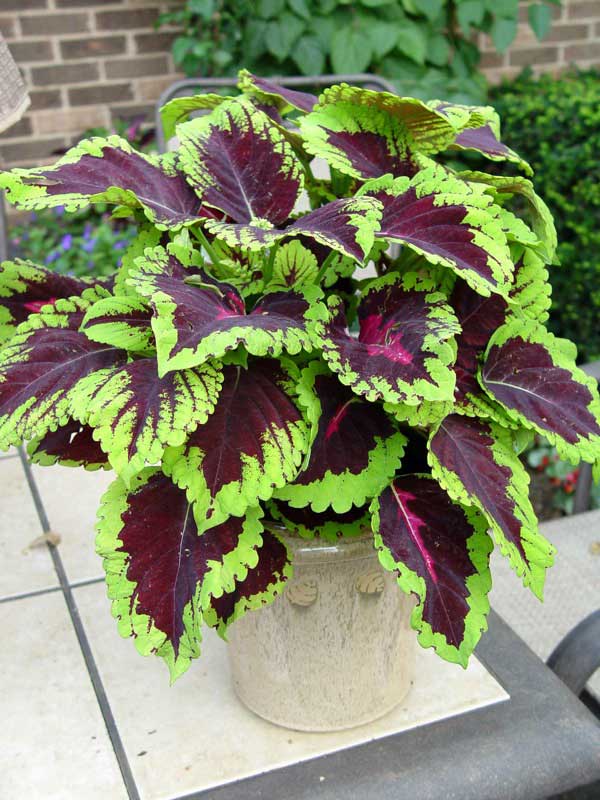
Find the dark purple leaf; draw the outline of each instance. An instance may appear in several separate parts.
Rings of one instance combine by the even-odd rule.
[[[313,349],[304,318],[312,301],[318,296],[318,290],[304,287],[285,292],[272,292],[257,301],[253,308],[246,310],[243,298],[232,285],[219,282],[198,268],[186,268],[171,254],[159,247],[151,252],[147,251],[145,260],[128,281],[139,293],[149,297],[154,313],[152,324],[156,340],[160,373],[195,366],[211,358],[219,358],[242,343],[247,351],[256,355],[279,355],[283,350],[292,353]]]
[[[369,197],[355,197],[335,200],[300,217],[294,222],[279,229],[266,226],[262,227],[251,224],[231,224],[213,221],[209,221],[206,226],[208,230],[231,246],[255,249],[263,249],[282,239],[289,237],[308,237],[332,250],[338,251],[359,261],[364,261],[373,244],[375,231],[380,217],[379,204]]]
[[[80,381],[93,372],[123,363],[126,357],[125,352],[114,347],[93,342],[77,330],[83,316],[78,299],[56,301],[55,311],[45,312],[30,319],[2,350],[0,357],[0,445],[18,444],[24,439],[36,438],[68,422],[72,411],[72,402]]]
[[[412,626],[420,632],[419,640],[423,647],[433,646],[441,657],[467,666],[468,659],[487,624],[485,619],[489,609],[487,594],[492,585],[489,570],[489,556],[492,546],[485,523],[474,509],[454,504],[440,486],[431,478],[415,475],[407,475],[396,479],[373,504],[375,539],[383,566],[397,573],[400,588],[417,596],[420,601],[412,615]]]
[[[282,501],[274,499],[268,504],[268,512],[276,522],[283,525],[291,534],[305,538],[321,538],[331,541],[335,541],[341,537],[367,535],[370,529],[370,522],[367,507],[355,507],[341,514],[336,513],[330,508],[323,512],[315,512],[308,506],[296,508]]]
[[[107,456],[102,450],[99,443],[93,438],[93,428],[73,420],[55,431],[48,432],[41,438],[31,442],[28,448],[29,456],[34,463],[49,466],[57,463],[64,466],[81,466],[87,469],[108,468],[109,464]]]
[[[454,357],[453,346],[448,342],[459,330],[456,320],[442,293],[436,291],[431,281],[412,275],[393,274],[372,282],[361,299],[358,308],[360,331],[358,340],[349,334],[342,302],[335,298],[330,299],[328,313],[315,312],[320,318],[314,325],[315,337],[331,370],[357,393],[372,401],[382,398],[388,402],[416,405],[424,399],[434,401],[451,399],[454,388],[454,377],[451,367]]]
[[[445,149],[455,138],[455,130],[445,116],[417,99],[400,97],[387,92],[378,92],[342,84],[327,89],[319,99],[319,104],[305,117],[299,121],[305,149],[312,155],[324,158],[331,167],[359,179],[377,178],[385,174],[396,176],[413,176],[419,168],[413,154],[429,154]]]
[[[504,406],[511,417],[527,427],[532,427],[547,437],[568,460],[575,460],[582,458],[592,462],[600,458],[600,404],[595,381],[574,365],[575,347],[568,342],[554,337],[541,326],[531,321],[516,320],[499,329],[490,341],[481,373],[482,386]]]
[[[218,106],[209,116],[193,120],[180,126],[177,131],[181,144],[178,161],[186,172],[188,180],[206,204],[222,211],[237,223],[248,223],[255,219],[268,220],[274,225],[284,224],[291,212],[302,188],[302,174],[301,166],[291,147],[268,117],[248,101],[232,99]]]
[[[384,207],[377,238],[401,242],[422,254],[431,262],[449,267],[465,278],[474,289],[486,295],[492,292],[506,292],[514,270],[506,240],[497,219],[498,208],[491,205],[491,198],[477,193],[467,184],[446,173],[439,167],[421,170],[411,181],[399,179],[380,189],[367,189]]]
[[[508,555],[515,570],[538,597],[542,597],[546,568],[552,565],[552,547],[538,532],[536,516],[528,496],[529,477],[514,450],[510,433],[496,424],[453,414],[444,419],[429,442],[433,475],[455,500],[477,506],[489,520],[503,552]]]
[[[200,628],[203,607],[208,606],[211,597],[234,589],[236,579],[245,575],[247,567],[256,564],[256,546],[260,544],[261,526],[256,508],[245,518],[232,518],[200,535],[190,506],[184,493],[159,471],[150,468],[137,477],[132,491],[128,493],[121,481],[117,480],[104,496],[99,516],[97,550],[103,558],[107,576],[109,597],[113,600],[113,613],[120,621],[121,635],[135,635],[137,648],[144,654],[155,653],[165,658],[174,679],[188,668],[191,659],[199,654]]]
[[[81,294],[86,289],[90,288],[91,284],[77,278],[57,273],[27,261],[16,260],[0,263],[0,344],[12,336],[17,325],[27,319],[30,314],[38,312],[42,306],[55,303],[57,299]]]
[[[508,308],[506,301],[500,296],[495,294],[485,297],[475,292],[463,281],[457,281],[450,300],[450,304],[455,312],[462,330],[456,338],[457,346],[457,355],[455,365],[456,381],[455,398],[458,403],[465,403],[468,395],[480,395],[482,391],[477,376],[479,364],[491,336],[505,321]]]
[[[174,154],[150,156],[134,151],[126,141],[93,138],[82,142],[70,151],[52,167],[33,169],[17,173],[6,173],[0,184],[6,188],[10,199],[20,208],[33,209],[63,205],[70,209],[86,207],[90,202],[104,202],[127,206],[144,208],[150,220],[162,225],[175,226],[192,222],[204,216],[199,199],[187,182],[185,176],[174,164]]]
[[[381,406],[365,401],[345,386],[321,364],[313,363],[302,374],[300,399],[307,405],[307,415],[312,424],[312,442],[309,461],[296,479],[277,492],[278,496],[297,508],[310,505],[314,512],[320,512],[331,506],[336,512],[343,513],[355,506],[361,506],[370,498],[377,495],[393,476],[403,455],[405,439]]]
[[[90,398],[85,404],[86,408],[84,419],[96,429],[96,436],[109,458],[112,467],[126,483],[147,464],[159,463],[166,446],[180,446],[200,423],[204,423],[215,408],[222,381],[221,370],[210,364],[194,369],[171,372],[159,378],[155,357],[134,360],[108,375],[91,376],[81,386],[81,395]]]
[[[203,514],[207,524],[214,525],[231,514],[242,515],[249,506],[270,498],[274,490],[295,478],[307,448],[306,426],[294,399],[295,384],[277,360],[251,359],[247,369],[231,365],[224,367],[224,383],[214,412],[192,434],[183,446],[166,450],[163,467],[177,484],[188,491],[188,497],[197,503],[197,520]]]
[[[275,102],[284,113],[290,107],[307,112],[311,110],[318,101],[317,97],[312,94],[291,89],[279,85],[275,82],[254,75],[243,69],[239,74],[239,87],[245,94],[256,97],[260,101],[271,103]]]
[[[273,601],[282,592],[286,581],[292,574],[292,566],[287,548],[282,540],[274,533],[264,529],[262,536],[262,544],[257,548],[258,562],[256,566],[249,568],[246,577],[235,581],[235,590],[217,597],[212,596],[209,607],[205,610],[205,621],[223,635],[229,625],[249,610],[257,610]]]

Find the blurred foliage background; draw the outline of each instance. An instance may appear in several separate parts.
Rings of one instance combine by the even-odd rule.
[[[476,35],[487,32],[498,51],[504,52],[516,36],[519,11],[518,0],[307,0],[186,0],[184,4],[161,16],[161,24],[175,24],[183,28],[172,47],[175,62],[189,76],[213,76],[234,75],[242,66],[261,75],[303,75],[372,72],[390,79],[401,94],[429,99],[439,97],[456,102],[481,102],[486,96],[486,82],[478,70],[480,56]],[[538,38],[543,38],[550,28],[553,5],[560,5],[560,0],[531,3],[528,8],[529,24]]]

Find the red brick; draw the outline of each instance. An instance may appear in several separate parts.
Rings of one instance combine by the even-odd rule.
[[[7,40],[11,39],[16,33],[16,27],[17,19],[16,17],[2,16],[0,19],[0,34]]]
[[[48,4],[48,0],[2,0],[2,12],[11,11],[20,11],[32,9],[41,9],[46,8]]]
[[[517,50],[509,53],[509,62],[511,66],[527,66],[531,65],[552,63],[558,61],[558,49],[555,47],[539,47],[522,50]]]
[[[172,33],[157,33],[139,34],[135,36],[135,40],[137,52],[141,53],[160,52],[164,52],[169,51],[172,44],[178,33]]]
[[[30,110],[33,111],[60,107],[61,103],[61,92],[57,89],[53,89],[51,90],[33,90],[29,92],[30,102],[31,100]]]
[[[99,106],[95,108],[81,108],[55,109],[38,112],[34,114],[34,125],[36,133],[42,135],[68,133],[81,133],[91,127],[104,126],[108,118],[105,107]]]
[[[152,28],[154,24],[158,19],[159,13],[157,8],[133,8],[125,10],[119,10],[96,13],[96,26],[98,30],[115,30],[138,29]]]
[[[26,116],[17,121],[16,123],[3,132],[6,137],[14,138],[24,136],[29,136],[32,132],[32,126],[30,116]]]
[[[32,81],[35,86],[63,85],[73,83],[82,83],[99,79],[98,68],[96,64],[88,63],[74,63],[43,67],[36,68],[32,68]]]
[[[126,51],[126,38],[123,36],[105,36],[101,37],[92,37],[88,38],[64,40],[60,42],[60,49],[62,57],[66,60],[97,57],[101,56],[121,54]]]
[[[496,52],[484,52],[481,57],[480,64],[482,69],[499,67],[504,64],[504,55]]]
[[[570,2],[567,8],[567,16],[572,19],[597,18],[600,12],[599,7],[598,0],[586,0],[586,2]]]
[[[142,118],[145,120],[153,122],[154,104],[127,104],[125,105],[114,105],[109,108],[111,120],[118,120],[133,121]]]
[[[16,62],[20,64],[44,61],[52,61],[54,56],[51,42],[47,40],[30,40],[28,41],[16,41],[10,44],[9,48]]]
[[[586,39],[590,31],[590,26],[583,24],[564,24],[554,26],[544,40],[544,43],[562,43],[580,39]],[[600,13],[600,2],[599,4],[599,15]]]
[[[79,7],[83,8],[88,7],[101,7],[105,5],[114,5],[121,4],[124,0],[55,0],[56,7],[61,8],[74,8]]]
[[[111,60],[106,62],[105,69],[108,78],[130,78],[155,76],[164,76],[169,70],[168,60],[166,55],[154,56]]]
[[[20,18],[22,33],[25,35],[43,35],[70,34],[84,32],[89,29],[89,22],[86,14],[60,13],[55,14],[44,14],[32,16],[23,16]]]
[[[71,106],[92,105],[132,100],[133,96],[132,90],[130,84],[108,84],[100,85],[96,84],[90,86],[74,88],[68,90],[69,102]]]
[[[47,158],[51,155],[53,151],[64,146],[66,142],[65,137],[55,137],[44,140],[38,137],[32,137],[22,142],[8,143],[3,143],[0,147],[0,158],[8,163],[20,163],[34,161]]]
[[[565,61],[571,62],[572,61],[596,59],[600,57],[600,41],[592,42],[567,46],[565,49],[564,54]]]

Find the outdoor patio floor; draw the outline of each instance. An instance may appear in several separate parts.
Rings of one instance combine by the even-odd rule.
[[[93,527],[98,500],[112,479],[110,473],[33,467],[33,475],[52,529],[62,537],[59,547],[27,546],[41,535],[41,525],[18,453],[0,457],[0,485],[3,489],[0,510],[0,614],[4,640],[0,664],[3,671],[0,798],[103,800],[175,798],[194,792],[194,759],[181,752],[181,737],[191,724],[211,725],[211,714],[218,713],[219,696],[211,708],[191,707],[187,697],[179,697],[177,685],[169,696],[155,687],[167,684],[167,671],[157,659],[130,679],[139,659],[131,642],[120,640],[106,600],[100,560],[93,551]],[[493,607],[544,660],[557,642],[588,613],[600,605],[600,555],[594,543],[600,541],[600,511],[544,525],[544,533],[559,549],[557,564],[549,576],[544,606],[523,589],[504,561],[494,555]],[[483,702],[497,702],[493,688],[479,675]],[[196,665],[198,681],[212,668],[210,661]],[[600,676],[597,672],[592,690],[600,696]],[[174,763],[179,777],[166,775]],[[182,716],[183,723],[178,737],[177,714]],[[164,730],[152,720],[170,722]],[[127,680],[118,680],[124,670],[129,672]],[[265,752],[275,744],[264,740]]]

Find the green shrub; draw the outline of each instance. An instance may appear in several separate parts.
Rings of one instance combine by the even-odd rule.
[[[577,341],[580,361],[588,361],[600,357],[600,142],[600,71],[575,71],[557,78],[547,75],[535,80],[526,75],[493,91],[492,101],[503,120],[505,141],[527,159],[535,170],[536,188],[551,208],[558,231],[560,265],[551,269],[550,277],[553,288],[553,306],[550,323],[554,333]]]
[[[477,33],[486,32],[498,51],[504,52],[516,36],[519,10],[517,0],[323,0],[186,0],[161,17],[160,24],[175,24],[182,30],[173,43],[174,60],[188,76],[230,76],[243,66],[260,75],[305,75],[374,72],[393,80],[399,93],[429,99],[440,97],[457,102],[479,102],[485,97],[485,79],[478,69],[480,53],[476,45]],[[560,5],[560,0],[547,0],[529,5],[528,22],[539,40],[548,32],[552,16],[551,5]]]

